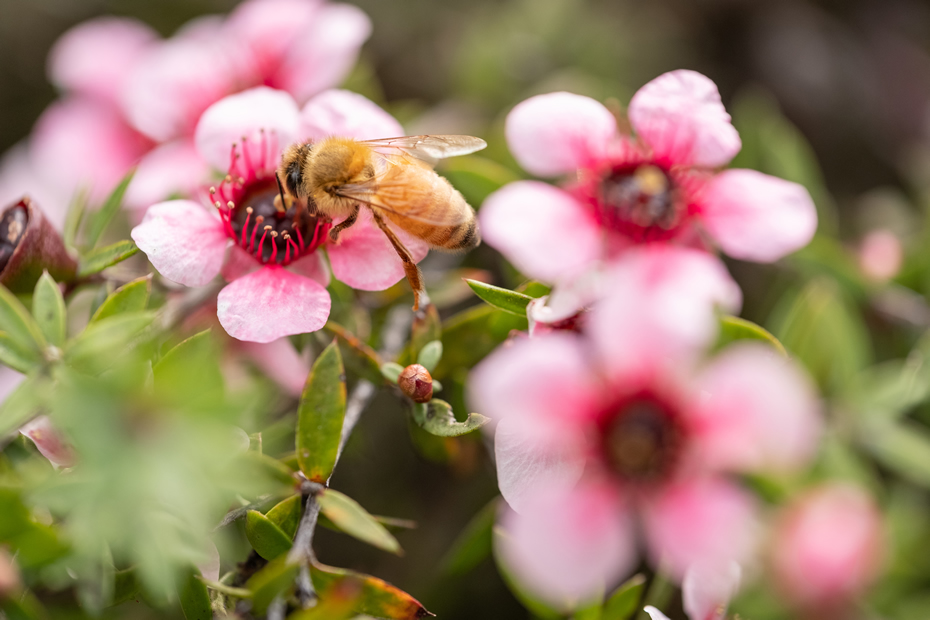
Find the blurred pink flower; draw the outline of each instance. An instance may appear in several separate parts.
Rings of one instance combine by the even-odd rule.
[[[689,566],[701,562],[744,562],[755,545],[756,511],[752,496],[721,474],[726,471],[751,471],[794,468],[812,456],[819,432],[818,406],[811,383],[790,361],[760,344],[735,344],[699,367],[697,363],[716,336],[716,308],[731,312],[739,308],[740,292],[720,261],[707,253],[668,245],[652,245],[627,252],[604,277],[606,296],[591,311],[583,336],[562,332],[517,341],[493,353],[472,373],[471,390],[476,409],[496,420],[495,449],[499,488],[512,509],[501,515],[500,556],[522,584],[552,602],[578,601],[617,580],[636,565],[636,531],[642,531],[650,559],[680,580]]]
[[[54,426],[49,418],[45,415],[36,417],[19,429],[21,434],[33,441],[40,453],[53,464],[60,467],[71,467],[76,461],[73,447],[63,438],[59,430]],[[4,402],[19,386],[27,377],[21,373],[6,367],[0,367],[0,402]]]
[[[279,193],[274,173],[283,148],[299,138],[314,137],[315,131],[361,139],[398,135],[404,133],[397,121],[364,97],[345,91],[327,91],[317,96],[300,111],[289,93],[261,87],[222,99],[204,113],[195,133],[198,155],[215,168],[229,162],[229,173],[205,202],[216,208],[208,210],[194,201],[180,200],[158,203],[149,208],[141,224],[133,229],[132,237],[162,276],[189,286],[204,286],[220,272],[231,283],[220,291],[217,302],[218,319],[229,334],[241,340],[266,343],[284,336],[318,330],[326,323],[331,301],[326,289],[330,274],[318,250],[325,247],[334,276],[354,288],[380,291],[398,282],[404,275],[402,264],[389,242],[364,210],[357,224],[344,231],[336,245],[327,240],[331,223],[291,207],[282,213],[274,205]],[[417,261],[426,255],[427,245],[396,229]]]
[[[883,557],[883,539],[881,515],[869,495],[857,486],[833,483],[813,490],[794,501],[785,511],[776,528],[772,544],[772,565],[777,583],[796,605],[811,610],[840,610],[865,589],[877,575]]]
[[[884,282],[896,276],[900,270],[903,262],[903,251],[901,242],[895,234],[886,229],[872,230],[863,238],[858,250],[858,260],[860,269],[869,279],[879,282]]]
[[[682,583],[682,596],[684,608],[690,620],[724,620],[728,603],[738,591],[741,574],[740,566],[734,562],[700,563],[689,566],[685,573]],[[646,606],[645,610],[653,620],[669,620],[662,612],[651,606]]]
[[[730,257],[769,263],[807,244],[816,230],[817,214],[808,192],[799,185],[750,170],[728,170],[716,174],[713,170],[727,164],[742,146],[713,82],[697,72],[681,70],[662,75],[639,89],[630,103],[628,117],[637,137],[622,135],[611,112],[593,99],[564,92],[535,96],[517,105],[507,117],[506,135],[512,153],[527,171],[540,176],[576,175],[565,190],[537,181],[516,181],[497,191],[486,200],[480,212],[483,237],[527,275],[551,282],[574,276],[599,260],[609,258],[633,243],[674,240],[683,245],[701,245],[704,233]]]

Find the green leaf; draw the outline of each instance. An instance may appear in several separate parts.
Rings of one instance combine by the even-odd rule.
[[[441,173],[450,180],[457,190],[461,192],[472,206],[477,207],[484,201],[486,197],[507,183],[518,180],[517,176],[509,169],[486,157],[473,155],[446,160]]]
[[[457,538],[441,562],[442,569],[445,573],[456,576],[465,574],[474,568],[483,560],[492,554],[493,528],[500,500],[496,497],[477,513],[469,522]]]
[[[428,371],[432,372],[441,360],[443,347],[441,340],[435,340],[426,344],[420,351],[417,359],[417,363],[425,367]]]
[[[527,304],[534,299],[527,295],[499,287],[474,280],[466,279],[465,281],[478,297],[494,308],[519,316],[525,317]]]
[[[639,608],[644,591],[646,580],[645,575],[637,574],[618,587],[610,596],[603,607],[601,620],[630,620]]]
[[[213,616],[210,597],[205,584],[199,577],[199,571],[192,569],[186,573],[178,587],[178,599],[186,620],[212,620]]]
[[[13,597],[0,599],[0,616],[4,617],[8,620],[46,620],[50,617],[38,599],[32,592],[27,591],[19,597]]]
[[[399,377],[405,368],[399,364],[392,362],[384,363],[380,368],[381,374],[389,381],[393,383],[397,383]]]
[[[95,249],[82,256],[79,261],[78,276],[83,277],[95,274],[124,260],[136,254],[139,250],[133,241],[127,240],[123,240],[110,245]]]
[[[302,509],[302,497],[299,495],[295,495],[282,501],[268,511],[266,514],[267,519],[277,526],[292,540],[296,533],[300,520]]]
[[[287,465],[276,459],[267,455],[259,453],[255,451],[250,451],[240,457],[243,459],[251,462],[254,467],[269,478],[283,485],[282,490],[287,490],[292,489],[295,483],[294,472]]]
[[[65,303],[59,286],[46,270],[37,282],[32,300],[33,316],[37,323],[47,342],[57,347],[61,347],[65,341],[66,315]]]
[[[45,339],[39,326],[25,307],[9,290],[0,285],[0,331],[6,335],[4,345],[14,351],[16,355],[25,359],[33,359],[37,361],[41,359],[41,352],[45,345]]]
[[[59,538],[55,530],[49,526],[38,523],[31,523],[28,528],[10,539],[10,547],[16,554],[18,564],[24,569],[32,569],[47,565],[67,554],[69,549]]]
[[[127,283],[110,294],[97,309],[89,321],[93,323],[109,317],[128,312],[135,312],[145,310],[151,290],[152,275],[148,275]]]
[[[443,437],[455,437],[471,432],[487,424],[491,419],[477,413],[470,413],[464,422],[457,422],[453,414],[451,406],[446,402],[439,399],[433,399],[428,404],[414,404],[414,420],[419,426],[431,434]]]
[[[209,410],[223,402],[225,384],[219,364],[219,357],[211,331],[207,329],[186,339],[165,353],[153,367],[154,383],[158,394],[162,399],[180,406]]]
[[[333,567],[314,562],[310,566],[312,580],[316,589],[322,591],[329,589],[335,581],[348,578],[358,583],[360,587],[360,593],[356,602],[355,611],[360,614],[365,614],[379,618],[386,618],[392,620],[415,620],[434,615],[428,611],[415,599],[405,592],[380,579],[352,571]]]
[[[272,561],[247,581],[246,587],[252,594],[253,611],[258,615],[263,615],[273,600],[291,587],[299,571],[299,564],[287,564],[286,555]]]
[[[393,535],[360,505],[356,501],[345,495],[332,489],[325,489],[317,497],[322,512],[344,532],[356,538],[386,551],[400,555],[402,553],[400,545]]]
[[[97,212],[92,215],[87,227],[86,242],[88,247],[92,248],[95,247],[101,235],[120,208],[121,207],[124,195],[136,171],[132,170],[124,177],[107,198],[102,206]]]
[[[132,599],[140,594],[142,587],[138,579],[135,567],[123,570],[114,572],[114,588],[111,606],[117,605]]]
[[[319,601],[315,606],[309,609],[299,610],[288,616],[288,620],[348,620],[356,615],[355,609],[361,592],[360,582],[348,576],[348,578],[334,580],[326,590],[318,593]]]
[[[22,500],[20,490],[8,487],[0,486],[0,542],[5,542],[28,529],[31,525],[32,521],[30,513]]]
[[[0,363],[9,367],[22,373],[28,373],[34,369],[42,360],[39,354],[34,351],[24,351],[19,344],[12,339],[9,335],[4,332],[0,332]]]
[[[37,376],[25,379],[6,399],[0,406],[0,439],[13,432],[14,432],[36,415],[42,403],[41,397],[48,391],[48,379]]]
[[[86,211],[88,196],[88,191],[85,189],[80,189],[74,195],[69,205],[62,231],[62,238],[65,245],[69,248],[74,248],[77,234]]]
[[[508,338],[513,330],[525,331],[529,326],[526,316],[521,317],[482,304],[453,315],[443,323],[442,339],[444,352],[442,360],[433,374],[434,379],[442,379],[450,374],[473,366]]]
[[[246,536],[252,546],[261,557],[267,560],[272,560],[289,551],[292,545],[291,538],[278,526],[258,511],[250,510],[246,515]]]
[[[105,368],[112,365],[120,352],[124,352],[134,339],[139,338],[151,323],[154,315],[143,311],[142,313],[127,313],[111,317],[88,325],[85,330],[70,341],[66,347],[65,358],[73,365],[86,365],[95,369]]]
[[[930,488],[930,435],[923,426],[908,422],[898,423],[877,423],[864,425],[860,433],[860,440],[879,462],[911,481],[926,488]]]
[[[442,332],[442,324],[435,304],[430,304],[415,314],[411,327],[411,336],[408,343],[397,360],[400,365],[405,366],[415,363],[420,350],[430,342],[440,339]]]
[[[298,409],[296,448],[299,466],[308,479],[314,482],[325,483],[331,474],[337,458],[346,406],[346,391],[344,369],[337,344],[334,340],[319,356],[314,363],[305,385]]]
[[[785,348],[772,334],[760,326],[747,320],[733,316],[722,316],[720,320],[720,331],[716,345],[716,349],[721,349],[737,341],[744,340],[751,340],[760,341],[770,345],[782,355],[787,355]]]

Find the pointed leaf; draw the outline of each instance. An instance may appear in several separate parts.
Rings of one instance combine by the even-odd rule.
[[[442,342],[439,340],[435,340],[426,344],[420,351],[417,362],[431,372],[435,369],[442,357]]]
[[[249,451],[241,456],[241,458],[251,462],[255,467],[269,478],[277,482],[279,482],[287,488],[293,488],[296,481],[294,476],[294,472],[285,464],[278,460],[265,454],[261,454],[255,451]]]
[[[5,332],[0,332],[0,363],[9,367],[22,373],[28,373],[41,363],[42,359],[38,351],[32,350],[26,351]]]
[[[735,316],[723,316],[720,320],[720,331],[716,345],[716,349],[721,349],[734,342],[742,340],[751,340],[760,341],[770,345],[781,354],[787,356],[785,348],[772,334],[757,324]]]
[[[246,536],[252,546],[261,557],[267,560],[273,560],[290,550],[292,543],[287,534],[264,515],[257,511],[251,510],[246,515]]]
[[[401,554],[401,548],[394,536],[380,523],[354,500],[343,494],[332,489],[326,489],[318,495],[317,499],[324,514],[344,532],[360,540],[392,553]]]
[[[451,406],[446,402],[439,399],[433,399],[428,404],[414,404],[414,420],[419,426],[431,434],[443,437],[453,437],[465,434],[477,429],[488,423],[490,419],[478,413],[470,413],[464,422],[458,422],[454,417]]]
[[[390,382],[396,384],[400,375],[405,368],[399,364],[392,362],[383,364],[380,368],[381,374]]]
[[[134,175],[135,170],[131,170],[120,182],[114,189],[97,212],[92,215],[87,227],[86,242],[88,247],[92,248],[95,246],[101,235],[120,208],[122,204],[124,195]]]
[[[285,555],[276,560],[272,561],[247,581],[246,587],[252,594],[253,611],[258,615],[263,615],[273,600],[292,586],[300,568],[298,564],[287,564]]]
[[[498,507],[498,498],[494,498],[472,518],[459,535],[441,562],[442,570],[451,575],[463,575],[471,570],[492,553],[493,528]]]
[[[40,353],[45,344],[45,339],[38,325],[23,304],[6,287],[0,286],[0,332],[6,333],[8,345],[14,348],[18,354],[24,357],[40,357]]]
[[[600,620],[630,620],[640,606],[646,582],[645,575],[637,574],[618,587],[610,596],[604,605]]]
[[[140,251],[133,241],[127,240],[122,240],[110,245],[95,249],[80,258],[78,272],[78,277],[84,277],[95,274],[128,258]]]
[[[74,248],[78,230],[84,217],[87,205],[88,193],[85,189],[79,189],[75,194],[69,205],[62,231],[62,238],[65,244],[69,248]]]
[[[301,471],[313,482],[325,483],[331,474],[337,458],[346,406],[346,391],[344,369],[338,347],[334,340],[317,358],[307,379],[299,405],[296,444],[298,461]]]
[[[466,279],[465,281],[478,297],[493,307],[510,313],[519,316],[525,317],[527,304],[534,299],[527,295],[499,287],[474,280]]]
[[[199,577],[199,572],[195,569],[186,573],[178,587],[178,599],[186,620],[212,620],[213,616],[210,597],[205,584]]]
[[[357,600],[355,611],[360,614],[365,614],[379,618],[386,618],[392,620],[414,620],[435,615],[428,611],[415,599],[405,592],[380,579],[352,571],[333,567],[314,562],[310,565],[311,575],[315,588],[320,591],[330,588],[336,580],[350,578],[357,581],[360,585],[361,594]]]
[[[123,570],[114,572],[114,582],[113,597],[110,605],[114,606],[132,599],[139,595],[142,588],[137,575],[135,567]]]
[[[152,323],[153,313],[140,312],[142,313],[126,313],[90,324],[84,331],[69,342],[66,348],[65,357],[73,365],[87,365],[97,369],[109,367],[120,352],[124,351],[133,341],[143,336],[146,329]]]
[[[89,322],[95,322],[113,316],[127,312],[143,311],[146,307],[151,289],[152,276],[148,275],[129,282],[111,293],[98,307]]]
[[[326,590],[318,593],[319,601],[313,608],[297,611],[288,616],[288,620],[348,620],[356,615],[355,610],[361,591],[361,583],[351,578],[335,579]]]
[[[159,396],[167,401],[188,407],[195,406],[209,409],[222,401],[225,384],[219,364],[219,357],[211,330],[207,329],[186,339],[165,353],[153,367],[154,383]]]
[[[299,495],[295,495],[282,501],[267,512],[265,517],[277,526],[292,540],[296,533],[300,521],[302,505],[302,497]]]
[[[14,432],[36,415],[42,403],[41,396],[48,391],[48,380],[37,376],[25,379],[6,399],[0,406],[0,439]]]
[[[46,270],[37,282],[32,300],[33,316],[37,323],[47,342],[57,347],[61,347],[65,339],[66,315],[65,303],[59,286]]]

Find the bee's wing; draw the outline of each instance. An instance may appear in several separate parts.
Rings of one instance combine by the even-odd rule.
[[[485,148],[487,144],[484,140],[476,137],[464,135],[420,135],[362,141],[362,144],[386,156],[401,153],[409,155],[433,166],[440,159],[469,154]]]
[[[468,219],[467,214],[455,214],[454,218],[438,218],[426,208],[415,206],[428,204],[427,200],[422,199],[421,184],[398,181],[387,181],[382,176],[358,183],[343,184],[335,192],[338,196],[365,204],[372,208],[395,214],[401,217],[436,226],[453,226],[461,224]]]

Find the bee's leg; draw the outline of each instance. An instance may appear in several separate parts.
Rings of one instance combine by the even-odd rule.
[[[338,241],[338,237],[341,232],[355,224],[358,218],[360,208],[358,204],[356,204],[352,213],[342,222],[331,229],[329,233],[330,240],[334,243]]]
[[[414,302],[413,309],[415,312],[419,310],[421,303],[426,306],[431,303],[424,287],[422,275],[411,254],[396,235],[390,228],[376,210],[372,209],[373,219],[378,226],[386,235],[402,261],[405,273],[414,295]]]

